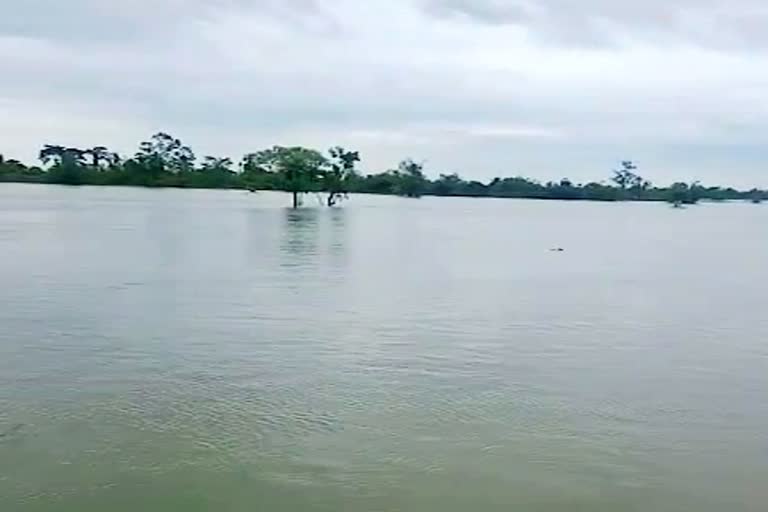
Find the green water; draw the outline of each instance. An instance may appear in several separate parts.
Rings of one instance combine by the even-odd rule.
[[[0,511],[511,511],[764,511],[768,505],[768,290],[768,209],[751,204],[703,205],[681,211],[657,204],[610,204],[491,200],[356,197],[341,209],[286,210],[288,196],[264,193],[0,185]]]

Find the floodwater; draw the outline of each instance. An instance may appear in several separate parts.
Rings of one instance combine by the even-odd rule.
[[[705,204],[679,211],[662,204],[611,204],[469,199],[354,197],[340,209],[323,209],[309,196],[306,209],[288,211],[289,197],[275,193],[0,185],[0,511],[270,511],[765,511],[768,497],[768,207],[748,204]]]

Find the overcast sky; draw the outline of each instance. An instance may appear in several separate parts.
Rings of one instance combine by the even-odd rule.
[[[126,155],[151,134],[164,129],[185,140],[199,154],[239,156],[272,144],[307,145],[322,149],[338,144],[362,151],[365,171],[381,171],[408,157],[425,161],[429,173],[458,172],[468,178],[486,179],[498,175],[525,175],[544,180],[568,177],[579,181],[604,179],[619,159],[635,159],[644,175],[661,184],[680,179],[768,187],[768,2],[761,0],[207,0],[0,0],[0,153],[30,161],[44,142],[80,146],[106,145]]]

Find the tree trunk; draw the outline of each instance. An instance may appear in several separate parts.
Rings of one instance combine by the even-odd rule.
[[[292,206],[294,209],[298,208],[298,192],[294,191],[292,193]]]

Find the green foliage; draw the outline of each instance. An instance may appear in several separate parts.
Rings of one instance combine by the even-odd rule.
[[[72,185],[78,185],[83,184],[86,167],[85,161],[86,151],[77,148],[65,147],[58,145],[45,145],[39,155],[40,160],[46,165],[51,164],[47,174],[47,179],[50,183],[54,183]]]
[[[173,173],[188,172],[193,169],[196,158],[194,153],[190,147],[183,145],[180,139],[175,138],[166,133],[161,132],[152,136],[150,140],[142,142],[134,159],[152,172],[156,173],[169,172]]]
[[[125,160],[103,145],[84,149],[58,145],[45,145],[38,156],[45,167],[28,166],[16,160],[0,158],[0,182],[11,182],[168,187],[205,188],[232,188],[253,190],[282,190],[292,193],[294,207],[298,206],[302,195],[309,192],[323,192],[327,194],[326,205],[333,206],[352,193],[386,194],[417,198],[423,195],[607,201],[667,201],[678,204],[693,204],[702,200],[720,201],[743,200],[758,203],[768,199],[768,192],[761,190],[739,191],[732,188],[705,187],[697,183],[677,183],[665,188],[656,187],[637,173],[637,167],[631,160],[623,161],[607,182],[576,183],[567,178],[554,182],[543,183],[524,177],[495,178],[489,182],[467,181],[455,173],[444,173],[432,181],[424,174],[424,165],[411,159],[403,160],[396,169],[377,174],[360,175],[356,169],[361,154],[337,146],[330,149],[327,157],[311,148],[278,146],[246,154],[235,169],[232,159],[207,156],[198,163],[194,152],[179,139],[162,132],[141,143],[133,157]]]
[[[101,170],[103,165],[109,165],[109,163],[113,161],[116,156],[114,153],[110,153],[106,147],[102,146],[97,146],[84,151],[84,154],[89,155],[91,159],[91,167],[97,170]]]
[[[682,182],[678,182],[671,185],[667,191],[666,197],[667,201],[676,204],[687,204],[689,205],[696,204],[701,198],[706,197],[706,190],[696,182],[689,184]]]
[[[276,175],[275,171],[267,166],[260,152],[246,154],[241,161],[239,165],[240,169],[240,179],[243,187],[252,191],[261,190],[271,190],[275,188],[276,182]]]
[[[14,159],[5,159],[0,153],[0,182],[42,183],[46,181],[46,174],[44,170],[38,167],[28,167],[19,161]]]
[[[135,184],[149,186],[185,186],[188,180],[181,174],[191,174],[194,170],[195,155],[191,148],[183,144],[181,140],[163,132],[159,132],[151,137],[149,141],[141,142],[138,150],[133,159],[124,165],[133,172],[125,184]]]
[[[624,199],[642,199],[652,184],[635,173],[638,168],[633,162],[628,160],[621,162],[621,170],[613,170],[613,176],[611,179],[618,187],[621,191],[620,197]]]
[[[428,182],[423,172],[423,164],[417,163],[411,159],[407,159],[400,162],[398,168],[393,174],[398,178],[399,184],[396,189],[396,193],[403,196],[416,198],[421,196],[426,192],[427,188]]]
[[[308,192],[319,191],[321,183],[328,161],[321,153],[315,150],[301,147],[292,147],[274,146],[273,148],[260,151],[249,155],[247,164],[252,170],[257,169],[266,174],[271,174],[278,185],[276,188],[287,191],[292,193],[293,199],[292,203],[294,208],[300,204],[300,195]]]
[[[613,170],[614,175],[611,179],[617,186],[623,190],[628,188],[637,187],[642,180],[639,176],[632,172],[638,168],[632,161],[621,161],[621,170]]]
[[[360,161],[359,153],[355,151],[347,151],[343,148],[339,146],[329,149],[330,158],[328,162],[328,167],[323,174],[322,179],[323,190],[328,193],[327,204],[330,208],[346,197],[352,182],[358,178],[355,168],[356,163]]]
[[[171,176],[179,181],[177,186],[193,188],[238,188],[237,175],[232,169],[233,163],[230,158],[221,158],[210,156],[206,156],[199,168],[193,168],[189,170],[182,170]]]

